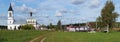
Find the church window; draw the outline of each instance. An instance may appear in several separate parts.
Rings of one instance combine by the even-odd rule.
[[[32,22],[31,20],[30,23]]]
[[[11,21],[10,22],[11,24]]]
[[[15,25],[14,30],[16,30],[16,26]]]
[[[12,27],[9,28],[12,29]]]
[[[34,24],[34,21],[33,22]]]
[[[12,17],[12,13],[9,13],[9,17]]]
[[[26,22],[29,23],[29,21]]]
[[[28,22],[29,24],[29,21]]]

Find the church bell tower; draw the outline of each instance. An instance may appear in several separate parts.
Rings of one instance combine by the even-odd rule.
[[[8,11],[8,24],[13,24],[14,22],[13,11],[11,3],[10,4]]]

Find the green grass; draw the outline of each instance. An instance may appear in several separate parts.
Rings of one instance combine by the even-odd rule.
[[[120,32],[116,32],[106,33],[94,33],[80,32],[56,32],[54,33],[47,37],[48,38],[44,41],[47,42],[120,42]]]
[[[2,30],[1,32],[0,30],[0,39],[1,41],[0,42],[27,42],[32,39],[45,33],[47,33],[47,31],[43,31],[31,30],[25,30],[13,31]]]

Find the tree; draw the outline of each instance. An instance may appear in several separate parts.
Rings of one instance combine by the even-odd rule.
[[[33,25],[29,24],[21,26],[21,29],[28,30],[35,29]]]
[[[51,24],[53,23],[50,23],[49,28],[52,29],[55,27]]]
[[[7,26],[4,26],[0,25],[0,29],[2,30],[7,29]]]
[[[62,27],[60,19],[57,24],[58,29],[62,30]]]
[[[45,28],[46,28],[46,25],[42,24],[44,25],[39,26]]]
[[[99,28],[103,28],[104,26],[103,25],[105,24],[102,24],[102,18],[99,16],[96,20],[96,27]]]
[[[103,25],[103,27],[108,26],[110,28],[112,28],[113,27],[115,22],[116,22],[116,18],[119,16],[118,13],[114,12],[115,8],[115,7],[112,1],[107,1],[105,6],[102,10],[101,13],[101,17],[98,18],[101,18],[102,22],[101,21],[101,25]]]

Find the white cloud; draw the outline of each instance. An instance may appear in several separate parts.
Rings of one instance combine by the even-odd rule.
[[[27,3],[37,1],[35,0],[13,0],[16,2]]]
[[[11,4],[14,8],[15,4],[14,1],[13,3],[12,1]]]
[[[77,5],[81,4],[85,2],[85,0],[72,0],[72,2],[70,3]]]
[[[36,13],[37,11],[37,9],[34,9],[30,7],[29,6],[28,11]]]
[[[7,20],[7,18],[6,14],[0,14],[0,21]]]
[[[70,13],[75,14],[79,14],[80,13],[79,10],[70,10]]]
[[[0,17],[6,16],[5,15],[5,14],[1,14]]]
[[[16,8],[17,12],[26,13],[31,12],[35,12],[33,13],[37,12],[37,9],[34,9],[30,7],[26,6],[26,4],[21,5],[23,6],[16,6]]]
[[[98,7],[100,4],[100,0],[91,0],[90,3],[90,7]]]
[[[16,8],[15,8],[18,12],[22,12],[23,13],[27,11],[28,9],[26,5],[24,4],[21,6],[16,6]]]
[[[63,13],[67,13],[69,11],[65,9],[61,9],[60,12]]]
[[[62,15],[62,13],[58,11],[57,10],[55,15],[58,17],[61,17]]]
[[[48,10],[52,11],[50,10],[60,10],[62,11],[60,12],[65,12],[64,9],[66,6],[71,5],[73,4],[70,4],[74,1],[71,0],[47,0],[38,4],[39,9],[44,10],[50,11]],[[62,8],[64,10],[61,10]]]

